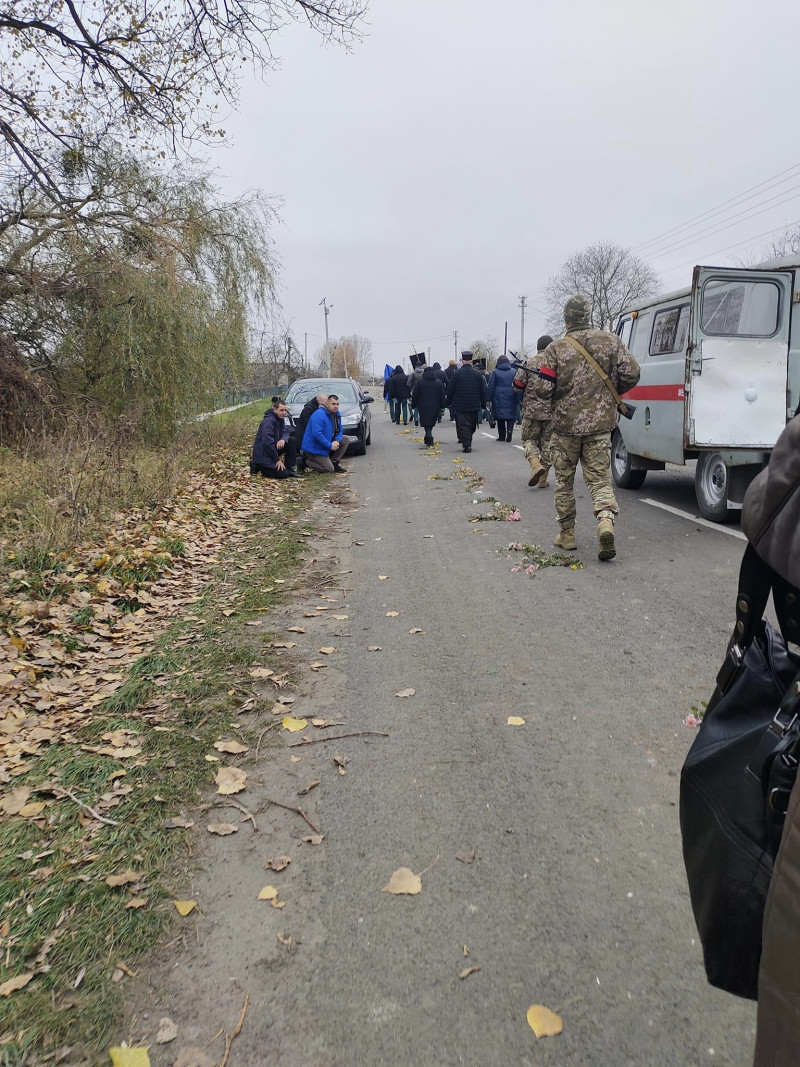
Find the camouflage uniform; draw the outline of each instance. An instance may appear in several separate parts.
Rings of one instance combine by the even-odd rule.
[[[533,388],[537,397],[552,403],[553,450],[556,481],[555,501],[561,531],[574,531],[576,508],[573,488],[575,471],[580,459],[586,485],[592,496],[595,514],[598,520],[612,520],[619,510],[610,481],[610,436],[616,425],[617,413],[615,402],[605,383],[581,353],[563,338],[551,343],[543,354]],[[567,333],[586,349],[606,372],[620,394],[632,389],[639,380],[639,365],[616,334],[590,328],[588,301],[582,297],[571,297],[565,306],[564,313]]]
[[[552,465],[551,444],[551,424],[552,404],[550,400],[541,400],[533,390],[541,360],[541,352],[527,359],[524,369],[518,369],[515,378],[515,384],[522,383],[524,390],[522,404],[522,441],[525,455],[531,464],[532,469],[540,465],[547,470]]]

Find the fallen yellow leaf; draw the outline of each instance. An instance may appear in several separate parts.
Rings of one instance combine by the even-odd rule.
[[[178,900],[173,902],[174,905],[179,914],[184,918],[193,912],[197,906],[197,901],[191,900]]]
[[[528,1009],[526,1017],[529,1025],[538,1038],[559,1035],[563,1029],[563,1022],[561,1018],[549,1009],[541,1005],[533,1005]]]
[[[342,621],[346,620],[350,617],[345,614],[332,614],[332,618],[338,621]]]
[[[390,577],[387,575],[379,575],[378,577],[380,581],[386,580]]]
[[[463,980],[470,975],[480,970],[480,966],[472,966],[466,968],[459,973],[458,977]]]
[[[233,824],[227,823],[221,823],[217,824],[209,824],[207,827],[208,832],[218,836],[226,836],[238,832],[239,827]]]
[[[248,752],[248,746],[236,741],[225,740],[221,740],[214,743],[213,747],[218,751],[228,754],[242,754]]]
[[[382,646],[378,646],[375,645],[371,646],[367,646],[367,650],[373,652],[381,651],[382,650]]]
[[[318,651],[322,654],[329,655],[334,653],[337,651],[335,647],[329,646],[325,647],[321,647]]]
[[[226,795],[230,795],[244,790],[246,786],[247,773],[239,768],[233,766],[228,767],[221,767],[218,771],[215,777],[215,782],[218,786],[217,794]]]
[[[298,626],[288,627],[287,630],[289,632],[302,634],[306,632],[305,628]]]
[[[275,672],[267,668],[257,667],[249,670],[250,677],[256,679],[266,679],[272,677]]]
[[[278,895],[278,891],[273,885],[267,885],[259,892],[257,900],[270,900],[277,899]]]
[[[509,716],[507,720],[507,725],[512,725],[517,726],[526,724],[526,720],[522,717],[518,716]]]
[[[386,614],[387,617],[395,617],[399,616],[400,613],[397,611],[388,611]]]
[[[34,818],[40,815],[43,811],[46,805],[45,802],[34,802],[23,806],[18,813],[19,816],[25,818]]]
[[[409,687],[399,691],[395,695],[401,698],[407,698],[415,695],[416,691],[414,688]]]
[[[8,997],[14,992],[24,988],[34,977],[33,972],[28,972],[9,979],[0,985],[0,996],[4,997]]]
[[[141,877],[138,873],[128,870],[121,874],[109,876],[105,879],[105,883],[110,887],[117,887],[140,881]]]
[[[421,877],[406,867],[401,867],[393,873],[387,886],[383,887],[383,892],[388,892],[394,895],[416,895],[420,893],[422,888]]]
[[[297,732],[305,729],[308,724],[307,720],[303,719],[298,719],[292,716],[288,715],[283,717],[282,722],[283,728],[291,732]]]
[[[146,897],[134,897],[129,900],[125,906],[128,909],[138,910],[146,905],[148,901]]]
[[[112,1067],[150,1067],[150,1062],[148,1052],[149,1047],[129,1047],[124,1045],[117,1047],[111,1047],[110,1052]]]

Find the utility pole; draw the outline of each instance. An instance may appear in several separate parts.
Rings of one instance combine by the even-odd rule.
[[[508,322],[506,319],[505,323],[504,334],[504,355],[507,355],[508,328]]]
[[[329,339],[328,316],[334,305],[327,306],[326,297],[320,302],[320,306],[323,306],[324,312],[326,347],[326,353],[330,360],[330,367],[332,371],[332,354],[329,347]],[[347,360],[346,345],[342,345],[342,350],[344,365],[345,377],[349,377],[347,365]]]
[[[458,330],[453,331],[454,341],[454,352],[456,363],[458,363]]]
[[[523,362],[525,359],[525,344],[524,339],[525,317],[525,310],[527,298],[525,295],[520,296],[521,317],[520,336],[520,350],[519,357]]]
[[[307,353],[308,333],[305,331],[304,338],[304,356],[303,369],[304,377],[307,373],[308,368]]]
[[[325,335],[326,341],[326,347],[329,342],[328,317],[329,313],[333,306],[333,305],[328,306],[326,302],[326,298],[323,298],[320,302],[320,306],[323,306],[324,310]]]

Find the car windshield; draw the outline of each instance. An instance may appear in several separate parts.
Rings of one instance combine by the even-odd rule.
[[[355,388],[352,383],[344,381],[304,380],[293,383],[286,397],[287,404],[304,404],[320,393],[327,395],[334,393],[338,396],[342,404],[346,403],[350,404],[359,402]]]

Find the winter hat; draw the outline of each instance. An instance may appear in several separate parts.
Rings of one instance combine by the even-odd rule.
[[[590,324],[591,306],[588,298],[580,294],[576,294],[568,299],[564,306],[563,312],[565,325],[569,328],[574,328],[584,326],[588,328]]]
[[[540,352],[547,348],[550,343],[552,343],[553,339],[550,335],[544,335],[539,337],[537,341],[537,352]]]

